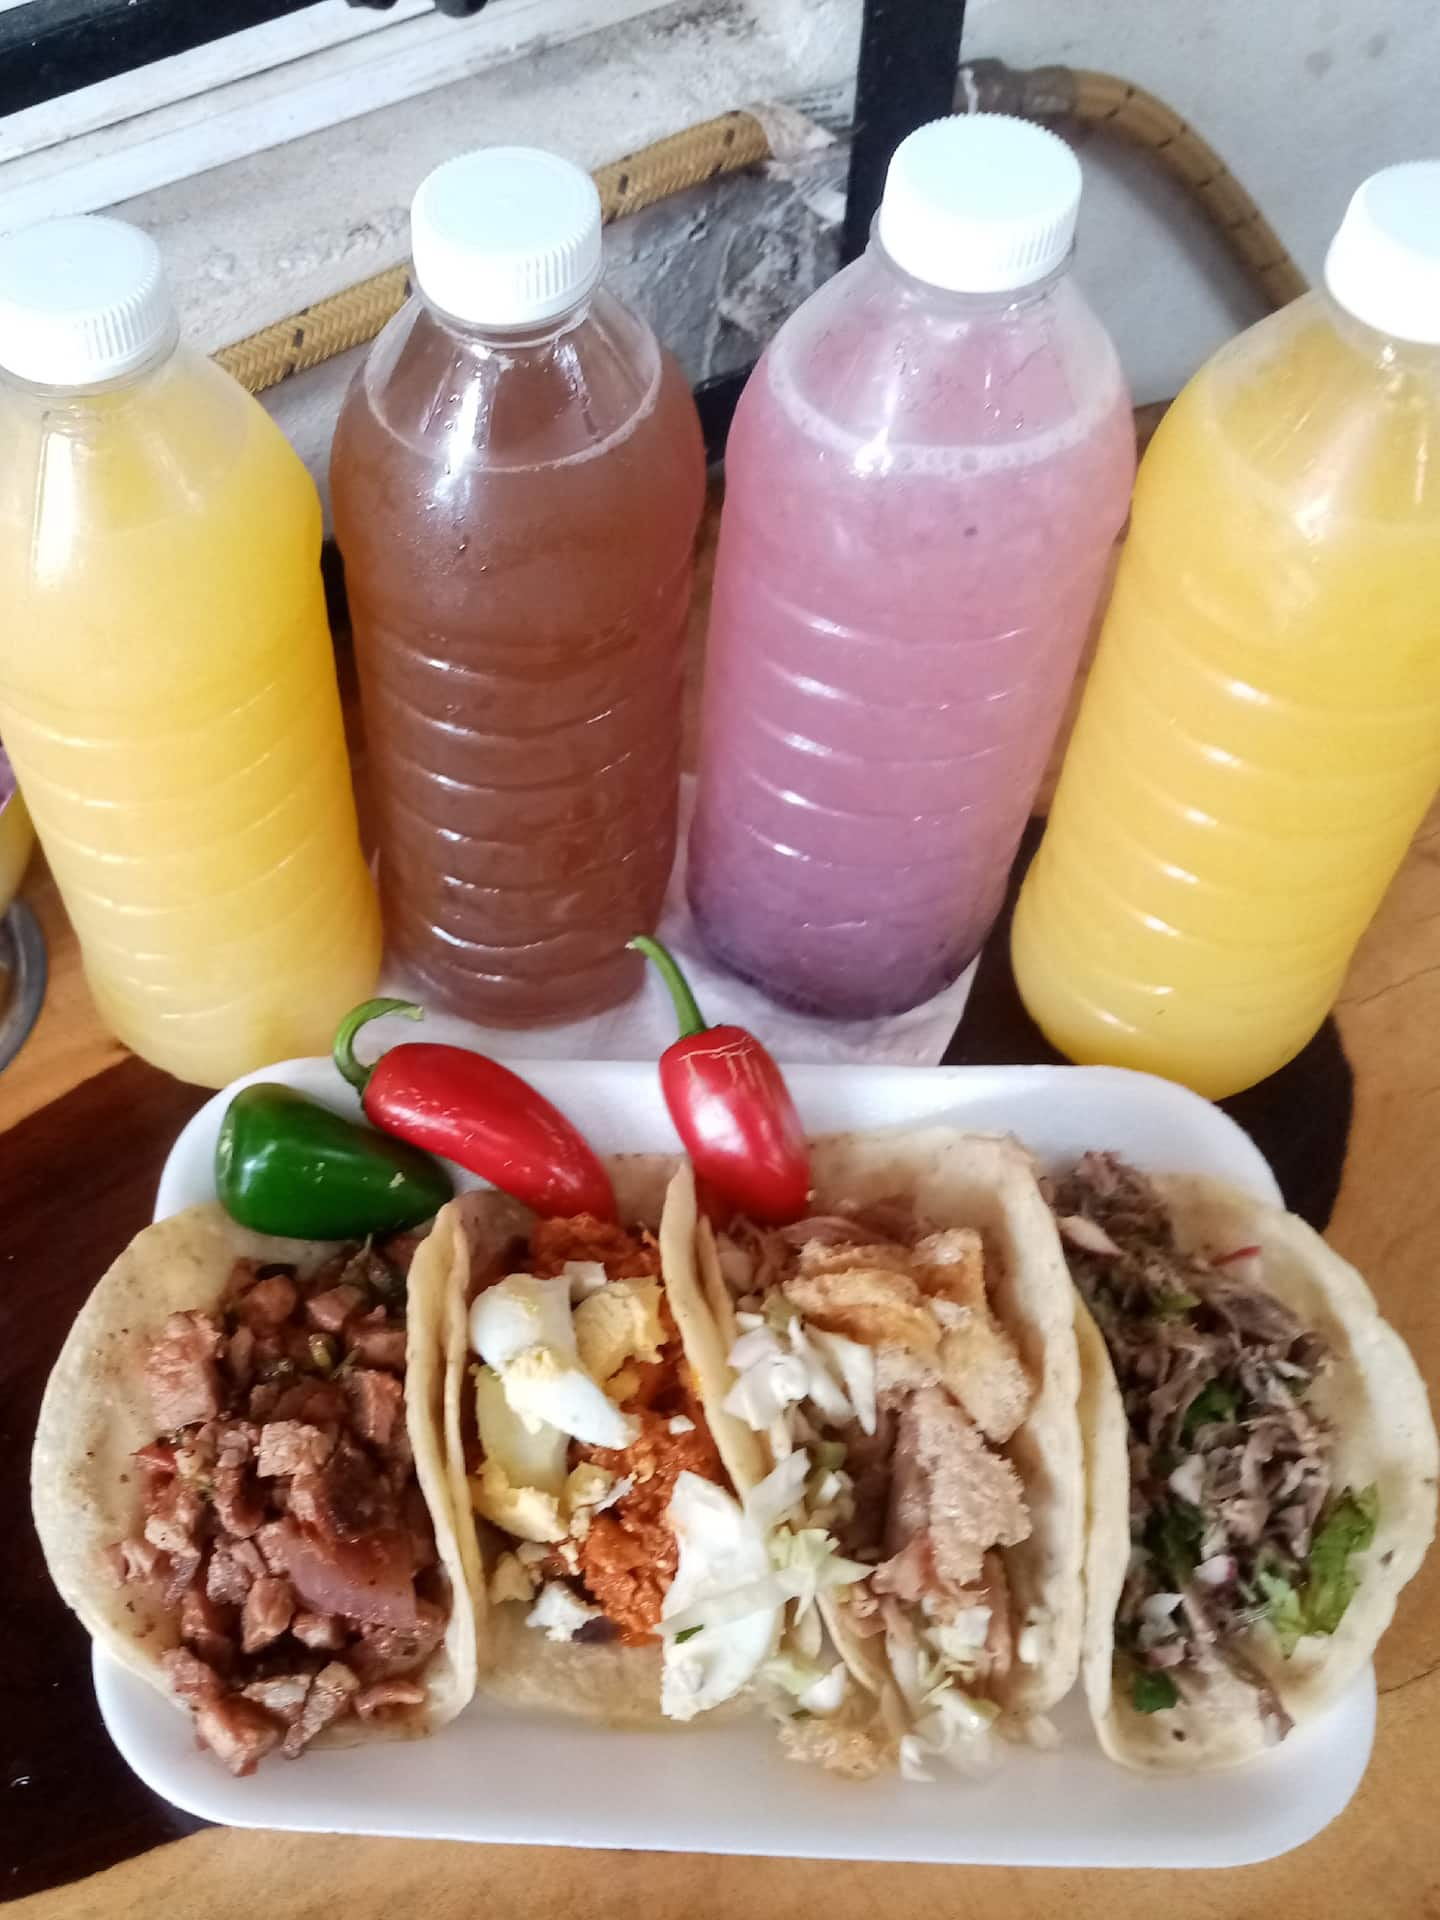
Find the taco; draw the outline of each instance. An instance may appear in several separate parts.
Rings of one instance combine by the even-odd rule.
[[[241,1229],[214,1206],[202,1206],[145,1229],[102,1278],[74,1323],[46,1387],[33,1453],[34,1520],[55,1585],[99,1645],[193,1716],[199,1740],[239,1775],[275,1749],[292,1758],[309,1745],[424,1734],[455,1716],[475,1692],[475,1629],[440,1459],[442,1332],[424,1317],[437,1303],[427,1290],[407,1314],[405,1273],[416,1237],[399,1235],[381,1249],[277,1240]]]
[[[1139,1769],[1211,1769],[1247,1760],[1327,1708],[1367,1663],[1434,1534],[1438,1445],[1423,1383],[1411,1357],[1359,1275],[1301,1221],[1207,1178],[1147,1178],[1108,1154],[1090,1153],[1053,1189],[1053,1202],[1072,1275],[1083,1301],[1083,1405],[1090,1507],[1084,1683],[1099,1738],[1110,1757]]]
[[[736,1220],[716,1241],[702,1225],[698,1242],[702,1285],[726,1347],[731,1380],[720,1406],[765,1439],[775,1464],[770,1505],[790,1524],[776,1561],[806,1571],[817,1606],[790,1605],[774,1673],[782,1744],[790,1755],[859,1776],[898,1762],[906,1777],[926,1779],[936,1758],[967,1772],[987,1764],[994,1730],[1050,1738],[1044,1715],[1074,1684],[1081,1646],[1084,1507],[1073,1296],[1029,1157],[1012,1141],[940,1127],[837,1136],[813,1142],[814,1214],[779,1231]]]
[[[498,1192],[471,1192],[442,1210],[412,1278],[412,1292],[435,1290],[446,1329],[444,1432],[451,1501],[478,1618],[483,1690],[494,1696],[633,1725],[688,1720],[743,1693],[772,1650],[779,1624],[779,1597],[713,1637],[702,1660],[676,1660],[680,1648],[660,1633],[662,1616],[701,1591],[769,1576],[765,1530],[742,1503],[765,1475],[765,1455],[753,1433],[719,1409],[724,1354],[695,1279],[695,1191],[690,1171],[673,1157],[630,1155],[608,1160],[622,1223],[540,1218]]]

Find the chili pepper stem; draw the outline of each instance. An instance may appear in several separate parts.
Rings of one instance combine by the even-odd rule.
[[[679,1038],[687,1038],[707,1031],[707,1024],[702,1015],[690,986],[678,964],[665,946],[651,936],[640,935],[627,942],[629,948],[640,952],[656,965],[670,993],[679,1022]]]
[[[374,1070],[373,1065],[366,1066],[355,1058],[354,1043],[360,1029],[374,1019],[391,1014],[414,1020],[424,1019],[424,1009],[417,1004],[398,999],[381,997],[369,1000],[357,1006],[343,1019],[337,1030],[332,1051],[334,1065],[345,1080],[363,1094]]]

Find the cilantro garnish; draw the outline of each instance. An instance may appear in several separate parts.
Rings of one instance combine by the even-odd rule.
[[[1209,1382],[1190,1403],[1182,1422],[1181,1437],[1189,1439],[1201,1425],[1229,1423],[1237,1417],[1240,1401],[1239,1389],[1217,1379]]]
[[[1174,1683],[1166,1673],[1141,1669],[1134,1674],[1131,1687],[1131,1702],[1137,1712],[1148,1714],[1172,1708],[1178,1704],[1179,1695]]]

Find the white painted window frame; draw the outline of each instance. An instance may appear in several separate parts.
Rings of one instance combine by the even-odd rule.
[[[430,0],[402,0],[388,13],[360,10],[329,0],[325,4],[239,33],[0,119],[0,232],[38,219],[102,208],[552,46],[662,9],[672,0],[494,0],[478,15],[461,19],[435,13]],[[0,12],[27,2],[0,0]]]

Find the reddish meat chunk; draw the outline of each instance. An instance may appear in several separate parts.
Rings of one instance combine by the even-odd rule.
[[[220,1376],[215,1357],[223,1335],[215,1319],[204,1313],[178,1312],[170,1315],[147,1356],[143,1373],[158,1428],[166,1432],[215,1417],[221,1410]]]
[[[339,1333],[349,1318],[364,1306],[365,1297],[359,1288],[345,1283],[312,1295],[306,1303],[306,1317],[315,1328],[326,1333]]]
[[[220,1424],[216,1437],[216,1469],[242,1467],[248,1464],[252,1458],[259,1439],[259,1428],[246,1420],[234,1420]]]
[[[276,1675],[249,1683],[241,1689],[244,1697],[256,1703],[280,1720],[288,1727],[298,1719],[310,1688],[312,1676],[308,1672]]]
[[[241,1618],[242,1646],[245,1653],[254,1653],[269,1645],[287,1630],[294,1612],[295,1596],[289,1581],[281,1576],[264,1573],[253,1585],[245,1599]]]
[[[164,1584],[162,1599],[164,1607],[172,1610],[179,1607],[186,1592],[196,1580],[201,1571],[202,1551],[198,1546],[193,1549],[170,1556],[161,1556]]]
[[[343,1422],[347,1418],[348,1404],[342,1386],[326,1381],[308,1378],[282,1389],[276,1400],[270,1417],[277,1420],[297,1420],[314,1425]]]
[[[284,1731],[281,1724],[259,1704],[240,1695],[228,1695],[197,1706],[196,1731],[201,1741],[238,1777],[253,1773],[260,1760],[280,1743]]]
[[[404,1328],[391,1323],[382,1307],[377,1307],[369,1314],[349,1324],[345,1335],[348,1349],[366,1366],[382,1368],[399,1373],[404,1371],[406,1351],[406,1333]]]
[[[117,1585],[151,1580],[164,1571],[165,1558],[161,1550],[152,1543],[139,1536],[131,1536],[105,1551],[105,1562]]]
[[[321,1669],[312,1682],[299,1718],[289,1729],[284,1738],[284,1751],[287,1757],[295,1757],[326,1727],[348,1710],[361,1685],[351,1670],[341,1662],[331,1662]]]
[[[296,1474],[291,1486],[289,1512],[301,1523],[327,1539],[360,1540],[378,1529],[395,1525],[396,1509],[393,1492],[361,1449],[348,1439],[342,1439],[322,1466]]]
[[[361,1719],[368,1719],[374,1715],[399,1710],[415,1709],[424,1705],[427,1697],[425,1687],[417,1681],[402,1679],[389,1679],[364,1687],[354,1696],[353,1710]]]
[[[162,1657],[162,1663],[167,1673],[173,1692],[180,1698],[193,1704],[218,1699],[223,1691],[223,1683],[214,1669],[187,1648],[170,1649]]]
[[[187,1589],[180,1603],[179,1630],[182,1641],[204,1661],[221,1671],[226,1671],[233,1662],[234,1648],[232,1636],[234,1619],[233,1612],[215,1603],[197,1582]]]
[[[290,1625],[290,1634],[304,1645],[315,1650],[338,1651],[345,1643],[346,1629],[343,1621],[337,1615],[302,1611],[295,1614]]]
[[[376,1447],[383,1448],[389,1444],[397,1420],[403,1417],[403,1386],[395,1375],[368,1368],[358,1368],[348,1375],[345,1383],[356,1429],[362,1438]]]
[[[162,1479],[173,1475],[176,1469],[175,1447],[166,1442],[158,1440],[135,1450],[133,1457],[148,1473]]]
[[[264,1502],[249,1471],[242,1467],[217,1467],[212,1493],[214,1512],[221,1527],[231,1536],[250,1537],[257,1532],[265,1518]]]
[[[356,1670],[367,1683],[388,1679],[413,1672],[430,1658],[443,1638],[446,1622],[444,1609],[423,1600],[416,1600],[416,1626],[403,1631],[385,1625],[368,1627],[350,1655]]]
[[[234,1305],[233,1311],[238,1322],[259,1334],[283,1326],[295,1310],[300,1295],[293,1280],[284,1273],[274,1273],[255,1282]]]
[[[275,1420],[261,1427],[257,1456],[256,1469],[261,1478],[296,1474],[323,1466],[332,1453],[335,1443],[335,1436],[309,1424],[292,1420]]]
[[[206,1594],[211,1600],[224,1605],[240,1605],[244,1603],[257,1579],[265,1575],[265,1565],[253,1541],[246,1539],[232,1541],[221,1539],[213,1545],[206,1569]]]
[[[236,1328],[225,1343],[224,1362],[226,1372],[236,1387],[242,1391],[248,1387],[253,1377],[254,1363],[255,1335],[252,1328],[241,1326]]]
[[[285,1568],[296,1591],[309,1611],[342,1615],[349,1620],[410,1630],[416,1626],[417,1614],[408,1535],[399,1529],[380,1529],[359,1541],[323,1541],[289,1525],[283,1543]]]
[[[176,1480],[163,1484],[157,1493],[143,1530],[146,1539],[161,1550],[173,1555],[194,1551],[204,1508],[200,1494],[193,1488]]]

